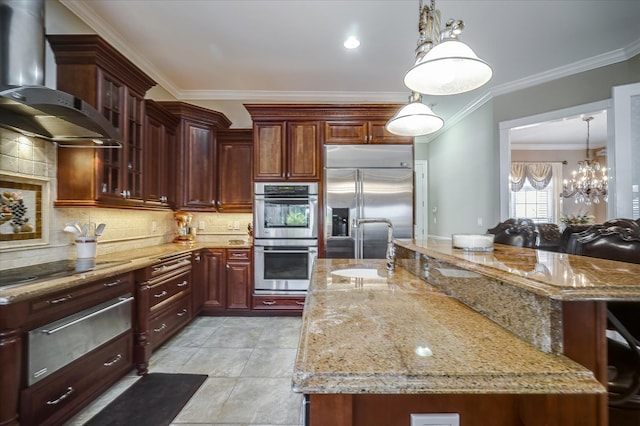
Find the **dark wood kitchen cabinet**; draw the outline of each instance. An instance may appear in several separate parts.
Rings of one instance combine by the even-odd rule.
[[[184,326],[195,316],[192,297],[192,252],[188,252],[164,257],[160,262],[136,272],[136,296],[137,312],[135,332],[134,358],[138,374],[143,374],[147,372],[149,358],[154,350]]]
[[[321,159],[319,127],[320,123],[316,121],[286,121],[282,122],[254,122],[254,181],[316,181],[320,179]]]
[[[387,120],[357,121],[347,120],[333,121],[326,121],[324,132],[325,136],[324,143],[327,144],[413,144],[413,137],[399,136],[388,132],[385,127]],[[392,113],[389,118],[393,115]]]
[[[176,208],[181,210],[198,211],[216,211],[221,203],[218,197],[217,142],[217,130],[224,128],[228,128],[231,123],[222,113],[186,103],[169,101],[171,102],[157,102],[180,120],[177,129],[176,172],[175,186],[176,190]]]
[[[30,298],[26,297],[21,301],[0,305],[0,395],[0,425],[61,425],[129,372],[133,365],[132,354],[133,332],[130,328],[31,385],[27,386],[29,341],[28,332],[63,319],[117,298],[131,296],[134,290],[132,273],[123,273],[99,279],[88,278],[79,284]],[[134,316],[132,308],[131,323]]]
[[[255,104],[244,104],[251,115],[254,125],[254,172],[253,176],[255,181],[319,181],[321,177],[322,162],[321,139],[321,122],[296,111],[295,107],[287,106]]]
[[[235,249],[203,249],[200,254],[202,271],[201,275],[205,291],[202,313],[206,315],[214,315],[229,314],[235,312],[243,312],[250,309],[250,294],[253,274],[251,253],[251,249],[237,248]]]
[[[175,166],[174,162],[176,146],[176,130],[178,123],[178,118],[164,109],[156,102],[152,100],[145,100],[145,107],[146,111],[144,132],[145,142],[145,149],[143,175],[143,195],[146,204],[155,206],[168,207],[175,205],[175,189],[173,183],[175,179]]]
[[[54,53],[57,66],[57,88],[85,100],[105,116],[121,135],[122,148],[90,149],[58,148],[58,196],[56,206],[126,206],[142,207],[144,202],[143,194],[145,143],[143,131],[145,112],[144,94],[156,83],[136,66],[99,36],[90,35],[49,35],[48,39]]]
[[[220,129],[218,133],[217,146],[218,144],[217,178],[218,186],[217,190],[219,203],[217,207],[219,212],[251,213],[253,200],[253,182],[252,178],[253,162],[253,129]]]

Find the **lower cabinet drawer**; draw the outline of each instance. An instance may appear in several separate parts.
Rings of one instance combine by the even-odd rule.
[[[296,310],[303,311],[305,300],[304,296],[293,297],[281,296],[276,296],[254,295],[252,305],[254,310]]]
[[[152,317],[149,322],[149,339],[152,350],[156,348],[168,338],[176,331],[188,323],[192,316],[192,301],[191,294],[188,293],[176,300]]]
[[[132,357],[133,336],[131,330],[89,353],[31,387],[24,389],[21,394],[20,425],[53,425],[60,424],[78,411],[130,370],[133,364]]]

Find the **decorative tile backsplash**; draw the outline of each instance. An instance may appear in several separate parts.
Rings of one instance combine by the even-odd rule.
[[[34,264],[74,258],[76,254],[74,243],[74,235],[63,231],[65,224],[70,222],[106,224],[103,234],[99,237],[97,255],[146,247],[172,242],[175,230],[173,211],[154,211],[107,208],[53,208],[53,202],[56,198],[56,182],[57,159],[55,144],[42,140],[27,138],[16,133],[0,129],[0,175],[26,179],[37,179],[49,182],[47,204],[42,206],[45,211],[46,222],[43,226],[43,230],[47,235],[42,240],[36,241],[0,242],[0,270],[26,266]],[[252,214],[193,213],[193,225],[197,228],[197,235],[204,239],[211,235],[237,235],[241,238],[247,237],[247,226],[252,220]]]

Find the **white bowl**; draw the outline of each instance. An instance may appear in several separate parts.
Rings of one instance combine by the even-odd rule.
[[[494,247],[494,234],[452,234],[452,247],[456,249],[461,249],[467,251],[479,251],[484,252],[489,251],[493,251]]]

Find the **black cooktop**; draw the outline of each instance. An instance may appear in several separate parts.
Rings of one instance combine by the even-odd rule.
[[[0,288],[5,287],[29,284],[41,281],[73,275],[128,263],[130,261],[97,261],[94,259],[78,259],[74,260],[65,260],[39,264],[30,266],[0,271]]]

